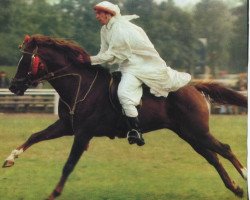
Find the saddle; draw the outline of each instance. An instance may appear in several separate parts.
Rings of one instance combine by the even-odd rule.
[[[118,86],[121,80],[121,72],[113,72],[112,74],[111,72],[111,77],[109,85],[109,97],[111,105],[112,105],[116,112],[119,112],[117,113],[121,114],[123,113],[121,104],[120,103],[117,92],[118,90]]]
[[[118,86],[121,80],[121,72],[114,72],[111,74],[111,78],[109,86],[109,98],[111,103],[113,107],[116,111],[117,112],[121,114],[124,114],[122,108],[122,107],[119,100],[117,92],[118,90]],[[142,85],[143,89],[143,94],[147,93],[151,93],[149,91],[149,87],[148,87],[144,84]],[[139,110],[142,106],[142,99],[139,106],[138,104],[137,109]]]

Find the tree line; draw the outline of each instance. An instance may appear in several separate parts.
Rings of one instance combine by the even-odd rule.
[[[226,70],[232,73],[237,72],[246,72],[248,60],[248,31],[247,0],[243,0],[239,6],[231,8],[222,0],[202,0],[198,3],[190,10],[186,10],[176,6],[173,0],[164,1],[158,4],[151,0],[113,0],[112,2],[118,4],[121,9],[121,14],[136,14],[141,17],[132,22],[142,27],[148,35],[163,59],[173,68],[188,71],[193,74],[200,73],[204,71],[205,66],[209,66],[214,74],[221,70]],[[16,65],[20,57],[20,53],[17,48],[22,41],[25,34],[41,34],[73,40],[80,44],[84,49],[92,55],[96,54],[100,47],[100,26],[96,19],[93,10],[93,6],[100,1],[92,0],[60,0],[55,3],[51,3],[45,0],[1,0],[0,13],[0,65]]]

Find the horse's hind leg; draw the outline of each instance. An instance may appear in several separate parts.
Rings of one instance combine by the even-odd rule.
[[[217,154],[203,147],[199,144],[193,140],[188,139],[181,137],[185,140],[192,146],[195,151],[201,155],[212,165],[213,165],[219,174],[226,187],[230,190],[236,195],[240,197],[243,197],[243,189],[241,188],[232,181],[228,174],[221,163],[220,162],[218,156],[217,158]]]
[[[71,135],[71,131],[66,128],[62,122],[63,121],[58,120],[47,128],[39,132],[32,134],[25,143],[18,147],[14,150],[11,153],[6,159],[3,165],[3,167],[10,167],[14,165],[15,159],[15,158],[19,158],[17,157],[26,150],[32,145],[41,141],[48,140],[60,137],[66,135]]]
[[[203,137],[197,137],[202,144],[212,151],[216,152],[222,156],[223,157],[229,160],[235,167],[240,174],[244,179],[247,179],[247,169],[244,167],[233,153],[229,145],[228,144],[224,144],[219,141],[208,132],[204,135],[201,136]]]

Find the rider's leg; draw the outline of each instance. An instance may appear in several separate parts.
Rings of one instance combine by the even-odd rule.
[[[118,97],[122,106],[126,116],[127,116],[127,121],[129,129],[128,136],[129,143],[132,144],[136,143],[140,146],[144,144],[144,141],[141,134],[139,126],[138,113],[136,106],[139,105],[141,97],[142,97],[142,82],[134,76],[128,73],[123,73],[122,76],[121,81],[118,87]]]

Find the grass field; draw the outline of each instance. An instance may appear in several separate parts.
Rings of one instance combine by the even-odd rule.
[[[205,160],[192,150],[190,146],[183,141],[170,131],[166,130],[162,130],[145,135],[146,144],[143,147],[131,146],[124,140],[118,139],[112,140],[105,138],[96,138],[91,141],[90,148],[81,159],[69,179],[60,200],[237,200],[238,198],[225,187],[216,171]],[[59,179],[64,164],[67,158],[72,142],[73,137],[66,137],[58,139],[44,142],[35,145],[28,150],[17,159],[13,168],[0,168],[0,200],[34,200],[45,199],[54,188]],[[32,132],[38,131],[55,121],[56,117],[52,115],[12,115],[0,114],[0,157],[3,162],[13,149],[24,142]],[[234,152],[244,165],[246,165],[247,147],[246,148],[247,136],[247,116],[212,116],[210,126],[213,133],[219,140],[230,145]],[[231,177],[244,188],[245,192],[244,200],[247,200],[246,191],[247,184],[240,176],[229,162],[221,158],[221,160]]]

